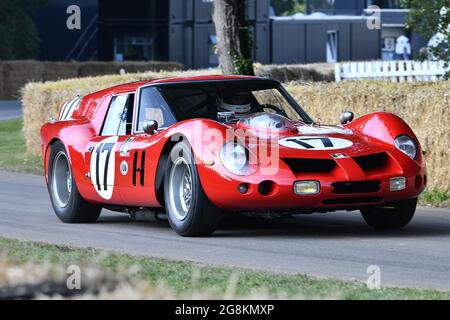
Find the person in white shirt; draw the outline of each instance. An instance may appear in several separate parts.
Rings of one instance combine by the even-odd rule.
[[[411,46],[409,38],[404,35],[402,35],[397,38],[395,52],[396,60],[410,60],[411,54]]]

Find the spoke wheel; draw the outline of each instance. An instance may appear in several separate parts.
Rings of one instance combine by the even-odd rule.
[[[58,218],[65,223],[84,223],[96,221],[99,216],[102,209],[100,205],[95,205],[88,202],[82,197],[78,190],[68,154],[63,144],[58,141],[51,146],[51,152],[48,164],[48,188],[54,211]]]
[[[170,153],[166,167],[164,183],[164,196],[165,206],[169,222],[173,230],[182,236],[207,236],[213,233],[219,221],[220,215],[220,210],[212,204],[204,192],[199,176],[190,145],[185,142],[179,142],[173,148]]]
[[[178,158],[173,165],[170,172],[169,193],[171,207],[174,209],[173,212],[176,219],[183,221],[186,217],[189,211],[191,205],[192,199],[192,193],[193,189],[192,182],[192,175],[189,166],[184,158]]]
[[[66,208],[69,202],[72,189],[72,172],[70,168],[69,162],[65,153],[61,151],[56,155],[53,165],[52,184],[53,196],[57,205],[61,208]]]

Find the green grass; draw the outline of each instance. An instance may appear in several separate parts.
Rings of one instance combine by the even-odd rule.
[[[446,207],[450,207],[450,192],[447,192],[435,189],[430,191],[426,190],[420,197],[419,200],[419,204],[422,205],[437,205]]]
[[[139,271],[133,277],[133,281],[144,281],[152,287],[162,283],[176,295],[188,296],[192,293],[205,291],[215,292],[214,297],[222,297],[229,285],[231,275],[237,275],[236,298],[244,298],[250,294],[266,292],[265,297],[284,298],[294,298],[303,297],[309,299],[331,298],[336,299],[450,299],[450,292],[443,292],[431,290],[400,288],[383,288],[379,290],[369,290],[363,283],[324,279],[317,279],[303,275],[283,275],[237,268],[225,267],[216,267],[201,265],[185,262],[143,257],[139,257],[113,252],[89,249],[83,249],[32,242],[25,242],[0,238],[0,250],[12,261],[17,264],[33,263],[38,264],[50,263],[54,266],[65,268],[70,265],[95,265],[99,267],[107,274],[113,274],[117,277],[127,276],[129,269],[138,265]],[[193,273],[199,277],[193,282]]]
[[[22,120],[0,121],[0,169],[4,170],[37,174],[43,175],[43,167],[41,157],[35,156],[30,156],[26,151],[25,142],[22,133]],[[419,200],[419,205],[429,205],[450,207],[450,195],[449,191],[433,190],[430,191],[425,191],[421,196]]]
[[[26,153],[26,148],[24,139],[22,133],[22,120],[12,120],[10,121],[4,121],[0,122],[0,169],[4,170],[37,174],[43,174],[43,166],[41,157],[31,156]]]

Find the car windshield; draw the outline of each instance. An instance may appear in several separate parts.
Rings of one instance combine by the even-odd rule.
[[[177,120],[180,121],[195,118],[206,118],[216,120],[223,111],[231,111],[234,113],[246,115],[264,112],[269,113],[274,113],[296,121],[301,121],[307,123],[312,123],[311,119],[306,113],[281,86],[278,82],[270,80],[230,80],[226,81],[215,81],[177,84],[166,84],[158,86],[158,90],[170,106]]]

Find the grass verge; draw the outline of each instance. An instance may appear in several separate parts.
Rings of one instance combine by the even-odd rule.
[[[43,166],[41,157],[29,155],[26,151],[25,141],[21,130],[22,128],[22,120],[18,119],[19,120],[1,121],[0,124],[0,169],[4,170],[29,173],[38,174],[43,174]]]
[[[185,262],[134,256],[112,252],[90,249],[83,249],[32,242],[26,242],[0,238],[0,252],[17,266],[31,263],[37,267],[49,263],[53,266],[65,268],[70,265],[89,266],[95,265],[106,274],[113,275],[117,278],[127,278],[135,283],[144,284],[148,287],[157,288],[166,292],[169,298],[254,298],[329,299],[450,299],[450,292],[443,292],[432,290],[401,288],[383,288],[379,290],[369,290],[363,283],[324,279],[318,279],[304,275],[283,275],[238,268],[224,267],[215,267]]]
[[[22,127],[22,120],[0,121],[0,169],[4,170],[37,174],[43,175],[43,167],[41,157],[29,155],[26,151],[25,143],[21,129]],[[441,206],[450,207],[450,193],[436,189],[429,191],[425,191],[421,196],[419,200],[419,205]]]
[[[432,190],[427,190],[422,194],[421,195],[419,199],[419,205],[430,205],[446,207],[450,207],[450,192],[447,192],[436,189]]]

